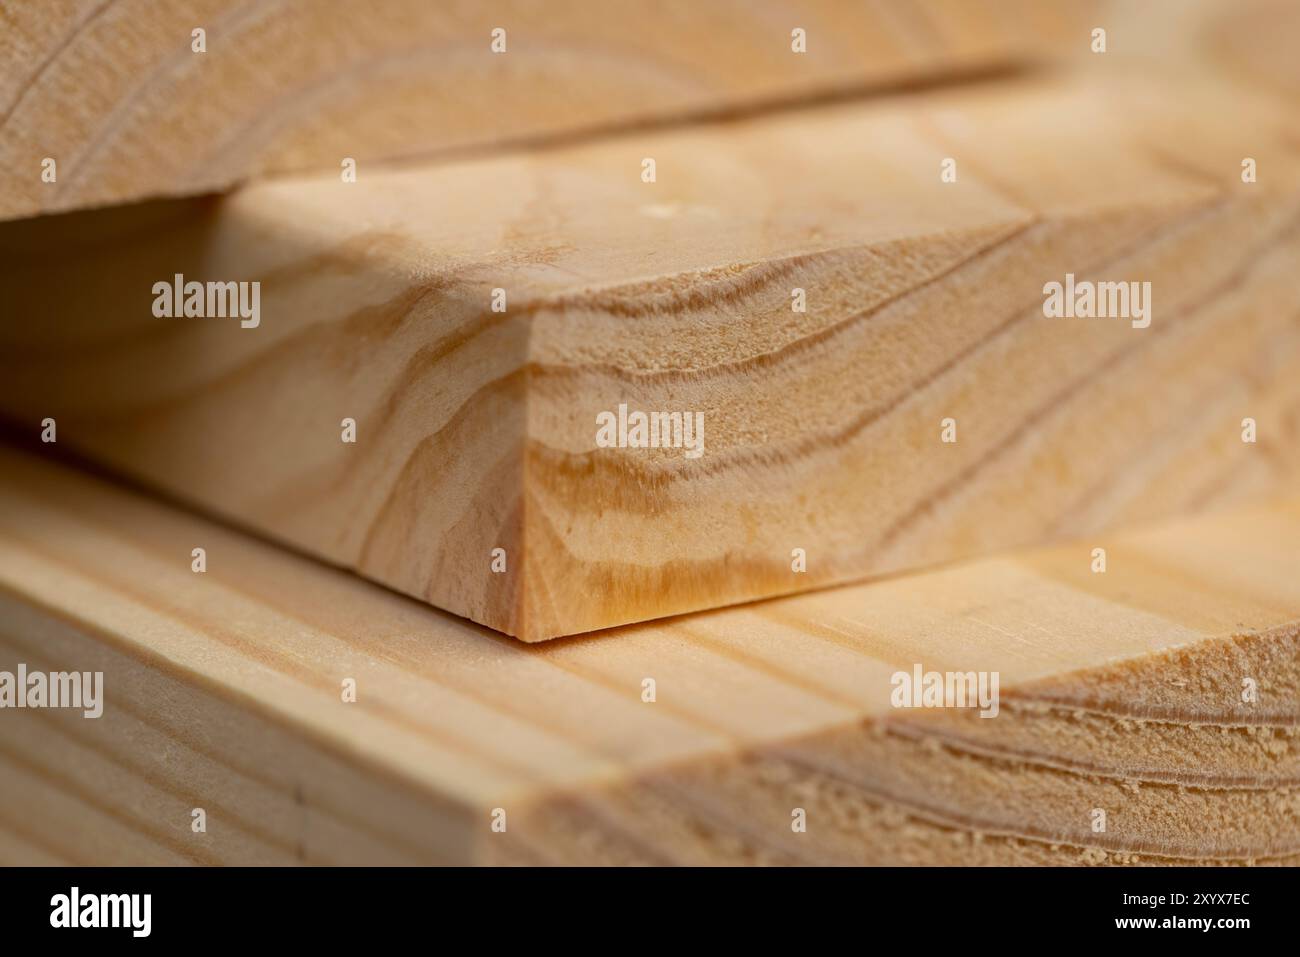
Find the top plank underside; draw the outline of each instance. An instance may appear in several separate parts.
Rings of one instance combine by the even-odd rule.
[[[52,0],[0,3],[0,219],[164,196],[211,192],[266,174],[317,169],[337,170],[346,156],[367,170],[384,161],[568,136],[634,123],[660,122],[965,75],[1033,60],[1082,45],[1090,0],[1044,5],[1026,0],[920,0],[898,5],[806,0],[793,7],[768,0],[600,4],[577,0],[498,0],[494,3],[393,0],[363,8],[343,0],[282,0],[272,3]],[[806,53],[791,50],[794,29],[805,30]],[[493,52],[495,30],[503,30],[504,51]],[[55,160],[53,181],[44,178],[46,160]],[[205,30],[202,53],[195,50],[197,29]]]

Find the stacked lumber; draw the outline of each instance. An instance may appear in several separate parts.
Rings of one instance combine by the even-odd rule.
[[[1295,4],[998,0],[440,3],[55,1],[0,6],[0,864],[563,864],[1300,865],[1300,163]]]
[[[1300,584],[1293,571],[1300,501],[1250,507],[1106,539],[1108,571],[1092,573],[1089,542],[538,646],[527,646],[199,518],[22,454],[0,453],[0,662],[103,672],[104,716],[86,721],[78,711],[12,711],[0,723],[0,860],[90,863],[1028,863],[1300,863]],[[1000,673],[998,712],[893,708],[894,674],[917,668]],[[192,548],[206,548],[207,571],[192,572]],[[193,809],[206,812],[206,832],[193,832]]]

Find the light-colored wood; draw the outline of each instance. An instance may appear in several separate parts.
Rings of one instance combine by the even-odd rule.
[[[357,579],[71,471],[5,450],[0,453],[0,667],[104,672],[104,714],[93,720],[65,710],[0,710],[0,859],[13,864],[46,859],[81,863],[610,862],[693,863],[1300,863],[1300,502],[1277,503],[919,575],[623,629],[620,633],[525,646]],[[895,671],[998,671],[1001,707],[991,719],[969,709],[897,710],[891,704]],[[1108,571],[1091,572],[1091,548],[1107,547]],[[193,547],[207,549],[207,572],[191,572]],[[207,833],[191,832],[193,808],[207,811]],[[792,831],[793,809],[805,809],[807,832]],[[495,808],[506,811],[506,832],[491,831]],[[341,700],[347,678],[356,679],[356,703]],[[1106,831],[1094,832],[1095,808],[1107,812]],[[644,679],[655,679],[655,701],[643,701]]]
[[[225,199],[0,227],[0,272],[9,320],[0,325],[0,409],[33,441],[47,417],[57,420],[58,449],[73,449],[142,482],[436,605],[529,641],[903,570],[1248,498],[1291,484],[1300,473],[1299,164],[1293,122],[1266,108],[1189,85],[1174,100],[1131,76],[1082,82],[1034,79],[573,146],[340,181],[335,176],[256,185]],[[1070,273],[1082,280],[1151,282],[1151,326],[1137,330],[1128,319],[1044,319],[1043,286]],[[260,325],[229,319],[155,318],[152,287],[181,273],[187,280],[261,282]],[[597,448],[598,414],[628,408],[703,414],[705,450]],[[1258,160],[1259,183],[1241,182],[1241,157]],[[957,182],[940,181],[941,160],[956,158]],[[1244,418],[1256,419],[1258,443],[1241,442]],[[356,419],[357,443],[341,442],[343,419]],[[644,156],[656,158],[656,183],[641,181]],[[956,443],[941,442],[945,418],[956,420]],[[492,572],[493,549],[505,549],[506,572]],[[792,289],[805,290],[807,312],[793,311]],[[492,311],[493,289],[505,291],[505,312]]]
[[[1096,15],[1096,21],[1108,27],[1111,44],[1107,54],[1141,63],[1143,69],[1157,71],[1177,84],[1181,73],[1213,74],[1221,80],[1238,85],[1243,95],[1272,95],[1281,103],[1292,105],[1300,94],[1300,59],[1294,55],[1300,40],[1300,6],[1290,0],[1238,0],[1228,3],[1217,0],[1144,0],[1138,4],[1126,0],[1110,0]]]
[[[362,5],[344,0],[70,0],[4,0],[0,10],[0,219],[156,196],[210,192],[256,175],[307,169],[339,170],[343,157],[355,158],[364,174],[381,160],[579,133],[609,126],[744,109],[933,79],[958,77],[1086,47],[1090,0],[910,0],[906,4],[820,0],[659,0],[649,3],[561,0],[392,0]],[[805,30],[806,53],[792,52],[792,29]],[[41,179],[46,157],[56,160],[56,181]],[[505,30],[505,52],[492,52],[496,28]],[[196,28],[205,29],[205,53],[194,52]]]

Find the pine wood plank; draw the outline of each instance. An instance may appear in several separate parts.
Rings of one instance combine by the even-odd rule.
[[[1086,14],[1096,3],[1071,0],[1046,7],[1031,0],[913,0],[907,4],[845,3],[834,0],[728,0],[606,4],[579,0],[499,0],[489,3],[393,0],[363,8],[344,0],[280,0],[276,2],[72,0],[26,3],[6,0],[0,11],[0,219],[156,196],[210,192],[259,175],[306,169],[338,170],[348,156],[364,171],[380,161],[579,133],[604,127],[763,106],[884,86],[958,76],[1032,60],[1087,43]],[[795,28],[805,30],[805,53],[791,51]],[[53,182],[43,179],[45,159],[55,160]],[[195,29],[204,29],[203,52],[196,52]]]
[[[639,133],[590,143],[368,176],[352,185],[331,177],[275,181],[217,200],[8,224],[0,232],[8,320],[0,325],[0,410],[29,439],[55,418],[58,443],[132,478],[453,612],[530,641],[909,569],[1254,497],[1293,483],[1300,467],[1297,147],[1291,118],[1210,87],[1180,86],[1177,97],[1130,76],[1085,81],[1029,79],[688,129]],[[1070,273],[1082,279],[1151,282],[1152,325],[1140,330],[1127,320],[1044,319],[1043,286]],[[597,447],[598,416],[620,408],[703,415],[705,452]],[[154,284],[186,280],[261,282],[259,322],[154,316]],[[1266,173],[1248,185],[1239,176],[1243,154]],[[657,182],[641,182],[642,157],[657,158]],[[957,158],[958,181],[941,182],[940,162]],[[1258,442],[1242,443],[1243,418],[1257,421]],[[343,420],[356,420],[357,442],[342,442]],[[807,312],[793,311],[792,288],[805,290]],[[956,443],[944,443],[944,419],[956,421]]]
[[[338,863],[1300,863],[1300,582],[1296,577],[1300,502],[1261,505],[904,577],[531,647],[114,485],[8,450],[0,452],[0,668],[103,670],[104,716],[90,721],[66,710],[0,710],[0,852],[19,862],[45,855],[79,862]],[[974,709],[894,709],[892,673],[923,668],[1000,672],[999,714],[982,719]],[[1108,571],[1089,571],[1094,544],[1108,548]],[[194,545],[207,548],[207,572],[190,571]],[[207,832],[191,832],[192,808],[207,810]],[[342,701],[343,679],[356,679],[356,702]],[[791,830],[793,809],[806,811],[807,831]],[[490,828],[495,808],[506,811],[504,834]],[[1107,812],[1105,832],[1092,831],[1095,808]],[[1257,698],[1243,701],[1243,678],[1256,682]],[[644,678],[655,679],[655,701],[643,701]]]

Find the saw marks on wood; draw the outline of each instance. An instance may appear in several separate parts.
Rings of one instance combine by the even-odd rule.
[[[602,4],[578,0],[506,0],[494,3],[391,0],[364,9],[344,0],[186,0],[159,5],[145,0],[50,0],[0,3],[0,219],[156,196],[210,192],[260,174],[309,169],[335,170],[349,157],[364,171],[383,160],[581,133],[614,125],[661,121],[963,76],[1085,49],[1092,1],[1040,4],[1031,0],[914,0],[906,4],[729,0]],[[45,160],[55,161],[53,182],[43,178]],[[802,30],[804,52],[794,53],[796,29]]]
[[[7,224],[0,233],[9,320],[0,331],[0,408],[33,441],[54,418],[58,443],[136,480],[438,606],[531,641],[924,566],[1258,496],[1294,483],[1300,452],[1300,247],[1297,145],[1289,118],[1201,86],[1173,99],[1130,77],[1121,83],[1025,80],[681,130],[646,132],[576,146],[361,177],[286,180],[247,188],[227,198]],[[1147,318],[1044,318],[1044,284],[1067,281],[1150,283]],[[155,283],[170,288],[182,281],[261,283],[257,318],[157,318]],[[704,422],[699,449],[603,447],[597,425],[623,407]],[[1241,182],[1241,157],[1258,160],[1259,183]],[[1245,418],[1256,421],[1257,442],[1242,442]],[[940,178],[945,158],[955,159],[956,182]],[[642,181],[644,158],[656,160],[654,183]]]
[[[613,634],[525,646],[342,573],[73,472],[6,450],[0,461],[0,669],[104,671],[104,716],[89,720],[67,710],[6,710],[0,723],[0,857],[7,862],[144,863],[544,862],[549,863],[1295,863],[1300,861],[1300,583],[1293,572],[1300,503],[1286,501],[918,575],[622,629]],[[999,673],[996,717],[971,709],[893,708],[894,673],[914,670]],[[1095,546],[1107,548],[1108,571],[1089,572]],[[206,548],[207,571],[191,571],[192,548]],[[206,810],[207,832],[191,831],[193,808]],[[355,680],[355,702],[342,700],[345,680]],[[807,830],[791,828],[801,808]]]

